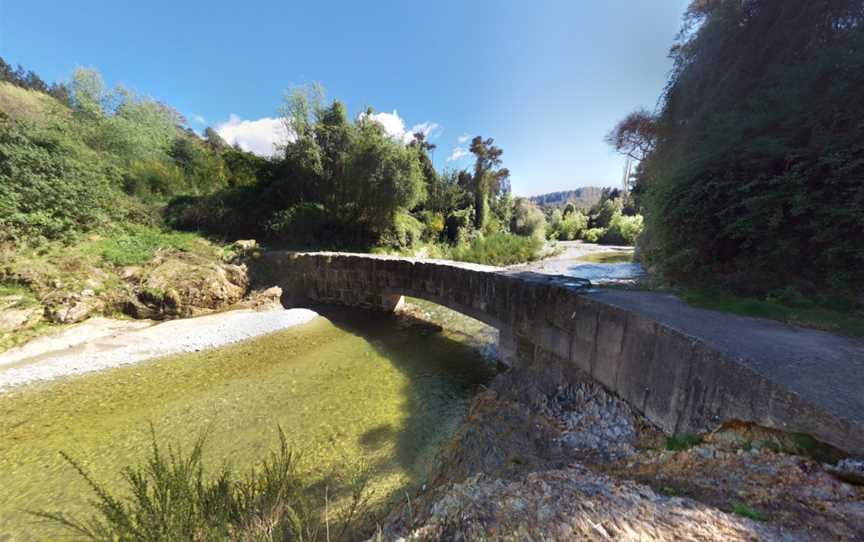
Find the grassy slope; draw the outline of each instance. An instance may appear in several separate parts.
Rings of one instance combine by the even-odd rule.
[[[0,111],[17,120],[27,120],[37,122],[44,119],[49,115],[69,114],[69,110],[52,97],[36,91],[24,89],[5,82],[0,82]]]

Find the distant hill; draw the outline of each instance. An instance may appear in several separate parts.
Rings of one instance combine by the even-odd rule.
[[[566,191],[561,191],[534,196],[529,198],[533,203],[542,206],[552,206],[556,207],[565,205],[569,202],[573,202],[575,206],[582,208],[588,208],[599,202],[603,189],[602,187],[588,186]]]

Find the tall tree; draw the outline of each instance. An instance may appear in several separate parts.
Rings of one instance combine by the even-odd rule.
[[[437,147],[426,139],[426,134],[422,132],[415,132],[413,135],[414,138],[409,145],[410,148],[416,149],[420,163],[421,168],[426,185],[426,190],[428,198],[428,202],[434,202],[440,199],[439,191],[443,188],[439,180],[438,174],[435,169],[429,153]]]
[[[509,177],[509,170],[505,168],[500,168],[503,151],[494,145],[494,141],[491,137],[484,140],[481,136],[476,136],[472,141],[469,149],[475,156],[475,164],[472,179],[472,189],[474,194],[475,212],[475,228],[480,229],[484,226],[488,212],[489,196],[497,193],[506,184]]]

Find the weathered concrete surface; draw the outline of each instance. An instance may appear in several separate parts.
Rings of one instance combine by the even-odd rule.
[[[791,327],[779,323],[693,308],[668,295],[644,292],[604,291],[584,293],[571,278],[451,262],[384,257],[358,254],[273,252],[263,255],[253,277],[258,286],[281,285],[286,305],[300,305],[310,301],[392,311],[403,295],[419,297],[447,306],[499,328],[504,339],[516,350],[514,358],[520,364],[547,364],[558,369],[563,379],[589,376],[623,399],[668,433],[701,432],[714,429],[725,421],[737,420],[786,431],[807,433],[852,455],[864,456],[864,342]]]

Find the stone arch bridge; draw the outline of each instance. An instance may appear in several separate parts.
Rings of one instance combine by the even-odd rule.
[[[299,306],[313,302],[392,312],[404,295],[425,299],[465,314],[500,329],[502,362],[519,366],[540,364],[557,367],[563,379],[591,378],[629,403],[668,434],[693,433],[711,430],[728,421],[741,421],[789,432],[803,432],[852,455],[864,456],[864,342],[817,331],[794,328],[781,323],[692,308],[670,295],[648,292],[586,290],[578,279],[455,262],[341,253],[303,253],[277,251],[264,253],[255,266],[256,283],[261,286],[280,285],[285,306]]]

